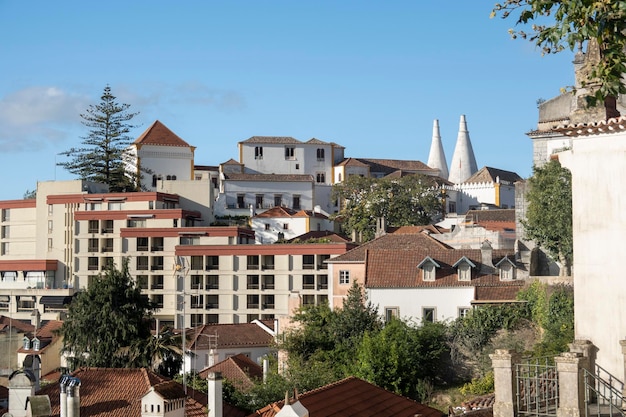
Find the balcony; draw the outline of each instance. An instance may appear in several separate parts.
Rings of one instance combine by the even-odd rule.
[[[248,309],[257,309],[259,308],[259,304],[257,303],[248,303],[247,306]]]

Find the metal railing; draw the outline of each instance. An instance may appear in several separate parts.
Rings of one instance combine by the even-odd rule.
[[[517,416],[556,416],[559,403],[558,374],[553,358],[548,357],[528,359],[524,362],[516,365],[516,386],[517,390],[516,397]]]
[[[587,417],[596,416],[621,417],[625,417],[623,392],[624,388],[624,383],[615,377],[606,370],[597,364],[594,374],[586,369],[583,369],[583,374],[585,398],[585,411]]]

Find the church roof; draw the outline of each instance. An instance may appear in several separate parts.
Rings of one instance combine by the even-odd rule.
[[[171,146],[182,147],[191,147],[188,143],[175,134],[157,119],[153,124],[140,135],[134,142],[134,144],[147,145]]]

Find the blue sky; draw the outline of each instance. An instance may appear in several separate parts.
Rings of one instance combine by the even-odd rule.
[[[488,18],[495,0],[448,1],[258,1],[82,1],[36,2],[0,0],[0,54],[3,63],[0,72],[0,199],[18,199],[39,181],[72,179],[71,175],[56,165],[57,154],[78,144],[87,131],[78,115],[90,104],[98,104],[103,89],[108,83],[119,102],[131,104],[131,110],[140,112],[132,136],[137,137],[157,118],[196,149],[196,164],[215,165],[238,156],[237,143],[254,135],[291,136],[303,141],[313,137],[346,146],[346,156],[427,161],[434,119],[438,119],[447,160],[451,161],[461,114],[465,114],[478,165],[511,170],[526,178],[532,171],[532,145],[525,133],[537,126],[536,100],[558,96],[560,88],[573,83],[572,53],[544,57],[527,41],[511,40],[507,32],[514,21]]]

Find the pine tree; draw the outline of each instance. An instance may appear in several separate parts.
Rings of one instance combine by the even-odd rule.
[[[78,175],[80,179],[108,184],[111,192],[132,191],[139,189],[139,176],[133,162],[133,158],[129,148],[133,139],[127,134],[136,126],[129,123],[138,113],[128,112],[130,104],[119,104],[111,93],[111,89],[107,84],[101,97],[101,102],[96,105],[90,105],[84,113],[80,115],[83,125],[89,128],[88,136],[82,137],[82,147],[72,148],[60,154],[71,159],[57,164],[73,174]]]
[[[126,367],[138,362],[137,358],[131,358],[130,347],[149,341],[152,337],[149,326],[149,320],[154,309],[153,305],[134,282],[128,270],[128,260],[125,259],[120,271],[112,265],[91,283],[87,290],[78,292],[68,309],[68,315],[59,331],[63,338],[63,351],[70,354],[70,363],[72,368],[79,366],[110,367]],[[148,349],[146,354],[153,354]],[[152,362],[150,358],[147,362]]]

